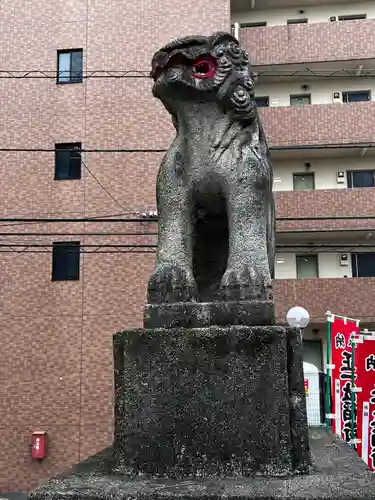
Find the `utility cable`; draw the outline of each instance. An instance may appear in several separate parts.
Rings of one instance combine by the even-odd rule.
[[[167,149],[163,149],[127,148],[121,148],[119,149],[80,149],[79,151],[82,153],[163,153],[167,151]],[[0,152],[47,152],[56,153],[57,150],[54,148],[0,148]],[[77,151],[77,147],[72,149],[64,149],[64,151],[75,152]],[[369,146],[362,146],[365,147],[371,147]]]
[[[314,70],[307,67],[299,69],[277,69],[268,69],[270,65],[265,65],[259,66],[253,65],[252,69],[256,73],[258,77],[267,76],[271,76],[299,78],[303,77],[316,78],[341,78],[345,77],[360,78],[373,78],[375,75],[375,68],[369,68],[363,69],[359,75],[357,68],[342,68]],[[93,71],[85,70],[80,72],[83,80],[95,78],[124,79],[122,78],[135,79],[142,78],[151,79],[150,70],[95,70]],[[0,79],[49,79],[56,80],[60,71],[54,70],[0,70]],[[75,84],[81,83],[76,81]]]
[[[57,222],[109,222],[113,221],[118,222],[155,222],[155,218],[151,218],[119,219],[117,218],[127,214],[122,213],[104,215],[91,217],[81,218],[38,218],[30,219],[16,218],[0,219],[0,222],[10,222],[6,224],[0,224],[0,228],[5,227],[20,226],[38,224],[42,223]],[[116,219],[112,219],[112,217],[116,217]]]
[[[325,249],[333,250],[337,250],[345,248],[348,251],[358,248],[362,248],[371,249],[375,247],[375,245],[359,243],[355,244],[297,244],[276,244],[276,249],[282,251],[286,250],[305,249],[313,249],[317,251]],[[155,243],[130,243],[126,244],[120,243],[94,243],[88,244],[82,243],[79,247],[98,248],[134,248],[132,247],[141,248],[153,248],[157,246]],[[0,248],[17,247],[21,248],[28,247],[26,248],[53,247],[53,243],[27,242],[14,241],[10,242],[0,241]],[[76,234],[71,236],[77,236]]]
[[[90,253],[94,254],[111,253],[156,253],[157,244],[80,244],[79,249],[81,253]],[[49,243],[35,243],[31,244],[17,243],[6,244],[0,243],[0,253],[14,253],[18,254],[23,253],[52,253],[54,245]]]
[[[349,138],[344,138],[340,144],[331,144],[329,143],[316,145],[290,145],[285,140],[286,145],[284,146],[280,144],[275,146],[269,146],[270,152],[279,151],[302,151],[336,149],[367,149],[375,147],[375,142],[355,143],[351,143]],[[164,153],[168,151],[168,148],[157,148],[153,149],[149,148],[118,148],[114,149],[104,148],[84,148],[80,149],[81,153],[158,153]],[[7,152],[11,153],[18,152],[27,152],[56,153],[56,148],[0,148],[0,152]],[[76,151],[76,149],[63,149],[70,152]],[[281,107],[275,107],[271,109],[278,109]]]
[[[69,222],[86,222],[99,223],[97,222],[136,223],[147,222],[154,223],[158,222],[157,216],[153,217],[150,216],[129,218],[113,218],[113,219],[104,216],[100,217],[69,218],[0,218],[0,222],[23,222],[27,223],[31,222],[42,223]],[[276,217],[276,221],[303,221],[350,220],[371,220],[375,219],[375,215],[352,215],[348,216],[342,215],[344,216],[315,216],[307,217],[303,216],[299,217]]]
[[[91,71],[86,70],[78,72],[82,79],[99,78],[145,78],[150,79],[150,71],[134,70],[127,70],[123,71],[119,70],[115,71],[103,70],[99,70]],[[2,70],[0,68],[0,79],[51,79],[56,80],[60,72],[55,70]],[[79,84],[79,81],[75,81],[71,83]]]
[[[38,232],[16,232],[18,233],[10,232],[0,233],[0,237],[9,236],[15,237],[24,236],[86,236],[146,236],[157,236],[159,232],[82,232],[69,233],[55,232],[50,232],[46,233]]]
[[[124,210],[124,214],[129,215],[137,215],[140,213],[138,212],[130,211],[125,208],[108,190],[91,171],[84,161],[82,157],[82,154],[79,148],[75,148],[75,151],[79,154],[80,158],[82,164],[92,177],[105,192],[118,206]]]

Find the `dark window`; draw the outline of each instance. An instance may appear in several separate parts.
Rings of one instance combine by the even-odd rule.
[[[375,277],[375,253],[360,253],[356,254],[352,254],[352,269],[353,277]]]
[[[346,103],[357,102],[366,101],[370,101],[371,99],[371,92],[369,91],[352,91],[348,92],[343,92],[343,102]]]
[[[240,23],[240,28],[247,28],[262,27],[267,26],[267,22],[251,22],[249,23]]]
[[[358,20],[365,19],[367,18],[367,14],[355,14],[353,15],[348,15],[338,16],[338,20],[341,21]]]
[[[303,174],[293,174],[293,189],[296,190],[311,190],[315,189],[315,184],[314,173],[307,173]]]
[[[79,280],[80,262],[80,242],[55,242],[53,245],[52,274],[52,281],[71,280]]]
[[[308,19],[306,18],[299,18],[295,19],[291,19],[287,20],[287,24],[304,24],[308,23]]]
[[[83,49],[75,49],[71,50],[58,51],[58,66],[57,83],[81,83],[83,78]]]
[[[348,171],[347,176],[348,188],[357,188],[374,187],[375,185],[374,179],[375,175],[375,170],[364,170],[362,171],[358,170],[356,171]]]
[[[269,98],[268,96],[266,97],[255,97],[255,99],[254,99],[257,106],[258,107],[269,107]]]
[[[318,278],[318,255],[297,255],[296,257],[297,279],[310,278]]]
[[[310,105],[311,103],[311,94],[300,94],[298,95],[290,95],[290,105],[296,107],[301,107],[305,105]]]
[[[62,144],[55,144],[55,180],[81,179],[81,155],[79,151],[74,151],[74,148],[81,150],[81,143],[66,143]]]

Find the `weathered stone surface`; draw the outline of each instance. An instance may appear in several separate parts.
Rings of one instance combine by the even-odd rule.
[[[287,328],[287,363],[290,410],[291,439],[292,449],[292,458],[293,470],[300,473],[308,473],[311,460],[308,433],[306,406],[306,396],[304,384],[302,349],[302,338],[300,329],[292,328]]]
[[[146,476],[127,476],[116,471],[111,447],[79,464],[66,474],[57,477],[29,495],[29,500],[179,500],[274,500],[278,499],[299,500],[375,500],[375,477],[354,451],[347,444],[328,435],[324,429],[310,429],[310,437],[313,459],[313,467],[310,475],[299,475],[288,478],[266,478],[262,477],[240,478],[187,478],[183,480],[175,480],[167,478],[154,478]]]
[[[271,278],[274,273],[274,239],[275,225],[274,202],[272,190],[272,168],[269,160],[267,143],[254,101],[255,79],[251,71],[247,53],[240,48],[237,40],[230,33],[216,33],[209,37],[196,36],[179,39],[162,48],[153,56],[151,76],[154,80],[153,93],[163,104],[172,117],[176,130],[176,136],[161,164],[157,182],[157,201],[159,220],[159,233],[156,267],[148,286],[148,303],[153,304],[198,301],[202,302],[248,300],[273,301]]]
[[[283,475],[292,473],[290,418],[287,365],[287,331],[281,327],[232,327],[221,328],[137,330],[115,334],[116,405],[115,450],[117,461],[125,470],[171,476],[247,475],[257,472],[262,474]]]
[[[148,304],[145,309],[144,322],[144,328],[173,328],[177,327],[192,328],[206,327],[214,325],[219,326],[232,326],[236,325],[257,326],[271,325],[275,323],[274,312],[274,305],[272,301],[257,301],[220,302],[203,303],[199,302],[172,303],[156,304]]]

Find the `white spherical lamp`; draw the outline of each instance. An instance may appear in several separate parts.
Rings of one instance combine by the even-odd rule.
[[[288,310],[286,317],[286,320],[289,326],[299,328],[305,328],[309,323],[310,318],[309,315],[308,311],[302,307],[298,306],[296,306]]]

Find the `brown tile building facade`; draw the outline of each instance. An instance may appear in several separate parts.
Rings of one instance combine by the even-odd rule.
[[[54,0],[46,1],[4,0],[0,7],[0,100],[0,174],[2,189],[0,204],[0,260],[1,320],[0,492],[30,490],[52,475],[107,446],[112,440],[112,334],[117,330],[141,326],[147,279],[152,271],[158,224],[142,221],[141,214],[155,210],[155,178],[160,161],[174,133],[167,113],[151,94],[151,82],[147,77],[153,52],[171,39],[186,34],[208,34],[217,30],[229,30],[233,24],[242,45],[248,50],[259,76],[259,92],[272,88],[280,101],[289,77],[282,79],[282,71],[303,71],[311,62],[311,71],[333,72],[332,60],[340,72],[360,65],[371,70],[373,26],[371,18],[341,23],[318,22],[285,26],[273,0],[266,0],[268,9],[260,11],[256,2],[251,13],[243,3],[166,0],[142,0],[122,2],[115,0]],[[277,177],[287,184],[289,176],[311,172],[311,167],[296,168],[297,174],[287,170],[293,162],[317,164],[315,190],[277,189],[278,242],[283,261],[308,253],[318,254],[325,270],[329,268],[328,256],[339,256],[363,237],[370,247],[373,226],[375,188],[354,189],[317,179],[332,169],[334,179],[342,158],[360,162],[372,157],[374,102],[336,103],[331,101],[305,106],[274,105],[260,110],[270,145]],[[344,277],[338,272],[299,279],[289,268],[276,276],[275,285],[278,317],[282,322],[289,307],[298,304],[308,309],[314,325],[323,326],[326,309],[358,318],[370,324],[374,321],[375,278],[371,276]],[[52,280],[53,243],[80,242],[79,280]],[[83,149],[80,179],[56,180],[55,145],[80,143]],[[58,52],[78,49],[83,51],[83,82],[57,84]],[[41,462],[31,459],[31,433],[37,430],[48,431],[47,457]],[[260,15],[281,18],[273,25],[262,27],[240,27]],[[314,2],[285,0],[285,11]]]

